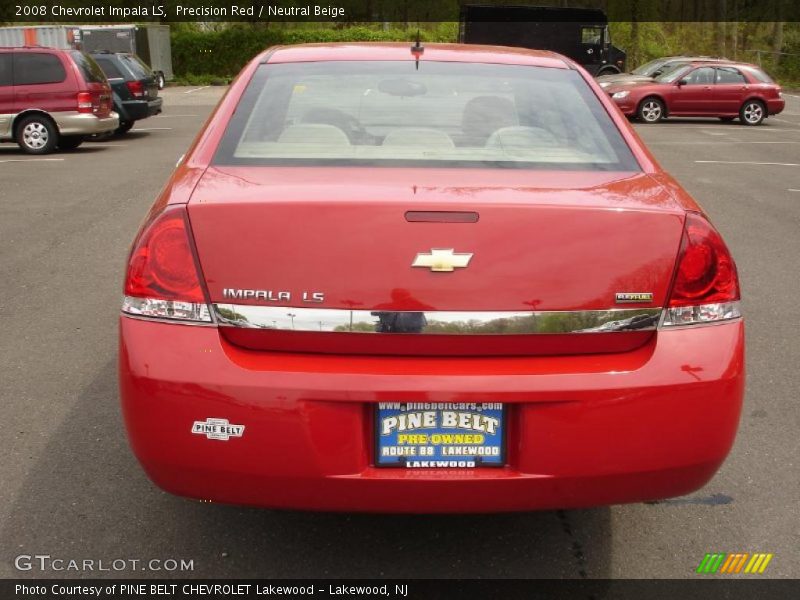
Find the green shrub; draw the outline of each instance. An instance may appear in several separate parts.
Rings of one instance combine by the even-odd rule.
[[[356,26],[339,29],[327,28],[254,27],[247,25],[234,25],[217,31],[200,31],[183,28],[177,28],[172,31],[172,52],[174,69],[178,80],[208,76],[228,78],[234,77],[250,59],[265,49],[274,45],[307,43],[409,41],[416,37],[416,29],[401,29],[393,28],[385,31],[374,27]],[[457,36],[457,23],[439,23],[433,28],[421,30],[419,35],[423,41],[454,42]]]
[[[239,24],[217,25],[218,29],[200,30],[191,25],[175,24],[172,28],[172,49],[174,70],[178,81],[192,85],[202,85],[232,79],[253,56],[273,45],[307,43],[390,41],[411,42],[416,36],[416,26],[403,27],[394,22],[386,30],[379,23],[356,25],[326,25],[307,23],[275,23],[261,25]],[[734,59],[757,62],[758,56],[753,50],[770,50],[772,25],[768,23],[728,23],[724,27],[714,23],[679,23],[642,21],[634,28],[630,22],[617,22],[610,25],[613,43],[628,52],[628,67],[632,68],[661,56],[689,54],[725,55]],[[786,23],[784,27],[782,51],[788,53],[776,61],[772,55],[761,53],[763,67],[787,87],[800,85],[800,23]],[[456,42],[458,35],[458,22],[421,23],[420,36],[424,42]]]

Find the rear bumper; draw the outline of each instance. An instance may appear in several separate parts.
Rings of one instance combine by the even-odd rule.
[[[126,114],[126,120],[135,121],[159,114],[162,112],[163,99],[160,97],[150,100],[143,100],[123,101],[122,106],[123,114]]]
[[[767,101],[768,107],[768,115],[776,115],[780,113],[784,110],[785,106],[785,100],[782,98],[778,98],[774,99],[770,99]]]
[[[54,119],[61,135],[90,135],[102,133],[115,130],[119,125],[119,115],[115,112],[111,112],[109,116],[105,117],[100,117],[96,115],[76,112],[67,112],[63,113],[51,113]]]
[[[742,322],[658,332],[651,342],[634,351],[620,354],[521,358],[417,358],[309,355],[247,351],[224,342],[215,328],[177,325],[120,317],[120,385],[124,417],[133,451],[152,480],[170,493],[219,502],[297,509],[391,512],[485,512],[578,507],[647,500],[685,494],[702,486],[713,476],[732,446],[739,419],[744,385],[744,327]],[[372,408],[376,401],[475,402],[491,401],[508,403],[507,466],[500,469],[460,470],[378,469],[372,466]],[[221,441],[190,433],[192,423],[218,417],[246,427],[242,436]]]

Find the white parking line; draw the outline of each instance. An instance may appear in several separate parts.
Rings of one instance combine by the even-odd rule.
[[[136,132],[157,131],[170,130],[174,129],[170,127],[155,127],[151,128],[135,128],[130,131]]]
[[[60,158],[31,158],[29,159],[0,159],[0,163],[8,163],[15,162],[13,163],[30,162],[52,162],[63,161],[66,159]]]
[[[722,164],[745,165],[759,165],[782,166],[800,166],[800,163],[788,163],[766,162],[737,161],[727,161],[705,160],[695,160],[694,163],[713,164]]]
[[[678,141],[652,142],[647,143],[649,146],[656,145],[724,145],[728,146],[732,145],[755,144],[800,144],[800,141],[732,141],[686,141],[688,142]]]
[[[185,91],[182,93],[187,94],[188,94],[205,89],[209,88],[211,86],[209,85],[205,86],[204,86]]]
[[[737,133],[746,131],[754,133],[761,132],[774,133],[791,131],[787,129],[780,129],[773,127],[765,126],[753,127],[748,127],[732,125],[698,125],[684,124],[678,125],[665,124],[657,130],[667,131],[674,130],[683,129],[715,131],[722,130],[732,133]],[[648,125],[635,126],[635,129],[643,131],[655,130],[657,129]],[[781,120],[771,116],[769,120]],[[796,125],[791,121],[784,121]]]
[[[800,126],[800,123],[796,123],[796,122],[776,117],[770,117],[772,120],[780,122],[789,124],[795,126]]]
[[[794,192],[800,192],[800,189],[794,189],[790,188],[788,189],[787,190],[787,191]]]

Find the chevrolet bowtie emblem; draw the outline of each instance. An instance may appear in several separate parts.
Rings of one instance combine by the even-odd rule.
[[[412,267],[421,267],[428,268],[434,272],[451,272],[458,268],[463,268],[467,267],[473,255],[472,253],[455,253],[453,248],[448,249],[432,249],[430,253],[418,253],[412,263]]]

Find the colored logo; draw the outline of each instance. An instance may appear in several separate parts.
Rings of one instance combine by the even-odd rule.
[[[428,268],[434,272],[451,272],[458,268],[466,268],[474,254],[470,253],[457,253],[451,248],[449,249],[432,249],[430,253],[418,253],[412,263],[412,267],[419,267]]]
[[[707,553],[695,571],[701,574],[736,574],[740,573],[751,574],[760,574],[764,572],[774,555],[770,553]]]

